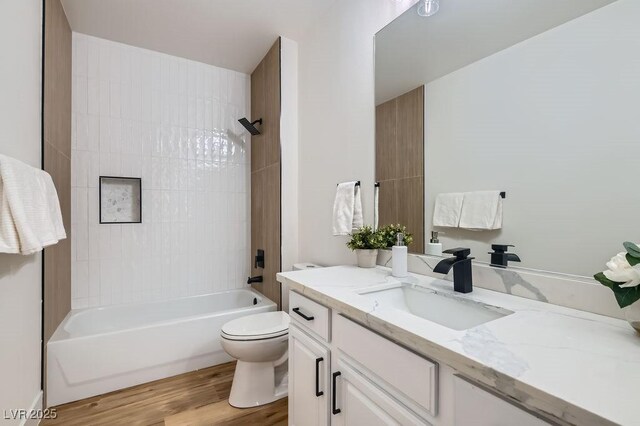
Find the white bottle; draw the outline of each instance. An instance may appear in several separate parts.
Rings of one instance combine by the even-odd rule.
[[[401,233],[397,233],[397,243],[392,248],[392,274],[394,277],[401,278],[407,277],[407,246],[404,245],[404,235]]]
[[[442,256],[442,244],[439,242],[438,237],[438,231],[432,231],[431,234],[431,239],[429,243],[427,243],[426,250],[426,255]]]

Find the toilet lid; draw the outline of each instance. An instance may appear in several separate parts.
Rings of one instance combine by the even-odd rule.
[[[248,315],[228,322],[222,326],[222,332],[227,335],[246,338],[251,337],[273,337],[282,335],[288,331],[289,323],[289,314],[279,311]]]

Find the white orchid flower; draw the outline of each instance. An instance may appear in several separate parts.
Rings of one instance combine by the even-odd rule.
[[[640,285],[640,263],[634,267],[632,267],[627,260],[625,252],[621,252],[612,258],[606,265],[609,270],[603,271],[604,275],[610,280],[616,282],[625,283],[620,285],[621,288],[634,287]]]

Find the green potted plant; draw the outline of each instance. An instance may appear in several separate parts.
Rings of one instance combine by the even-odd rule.
[[[624,311],[626,319],[635,330],[640,333],[640,248],[636,243],[626,242],[623,245],[626,251],[619,253],[615,256],[606,264],[607,270],[594,275],[594,278],[602,284],[610,288],[614,293],[617,302]]]
[[[413,238],[412,234],[408,232],[406,226],[398,224],[391,224],[379,228],[377,232],[379,233],[384,241],[384,248],[389,248],[397,244],[397,234],[401,232],[404,236],[404,245],[409,246],[413,242]]]
[[[347,245],[350,249],[355,251],[357,256],[357,263],[359,267],[366,268],[373,268],[376,264],[378,249],[385,248],[386,241],[385,241],[380,233],[373,230],[371,226],[364,226],[351,234],[351,238]]]

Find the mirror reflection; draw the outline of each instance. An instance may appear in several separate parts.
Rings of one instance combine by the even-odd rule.
[[[440,0],[438,12],[427,17],[419,13],[419,1],[375,36],[376,100],[376,177],[380,184],[380,224],[401,222],[417,237],[411,251],[432,253],[457,247],[471,247],[471,255],[481,261],[591,277],[626,240],[640,240],[633,224],[640,209],[640,194],[635,177],[636,159],[640,157],[640,121],[637,117],[640,86],[640,3],[636,0],[489,0]]]

